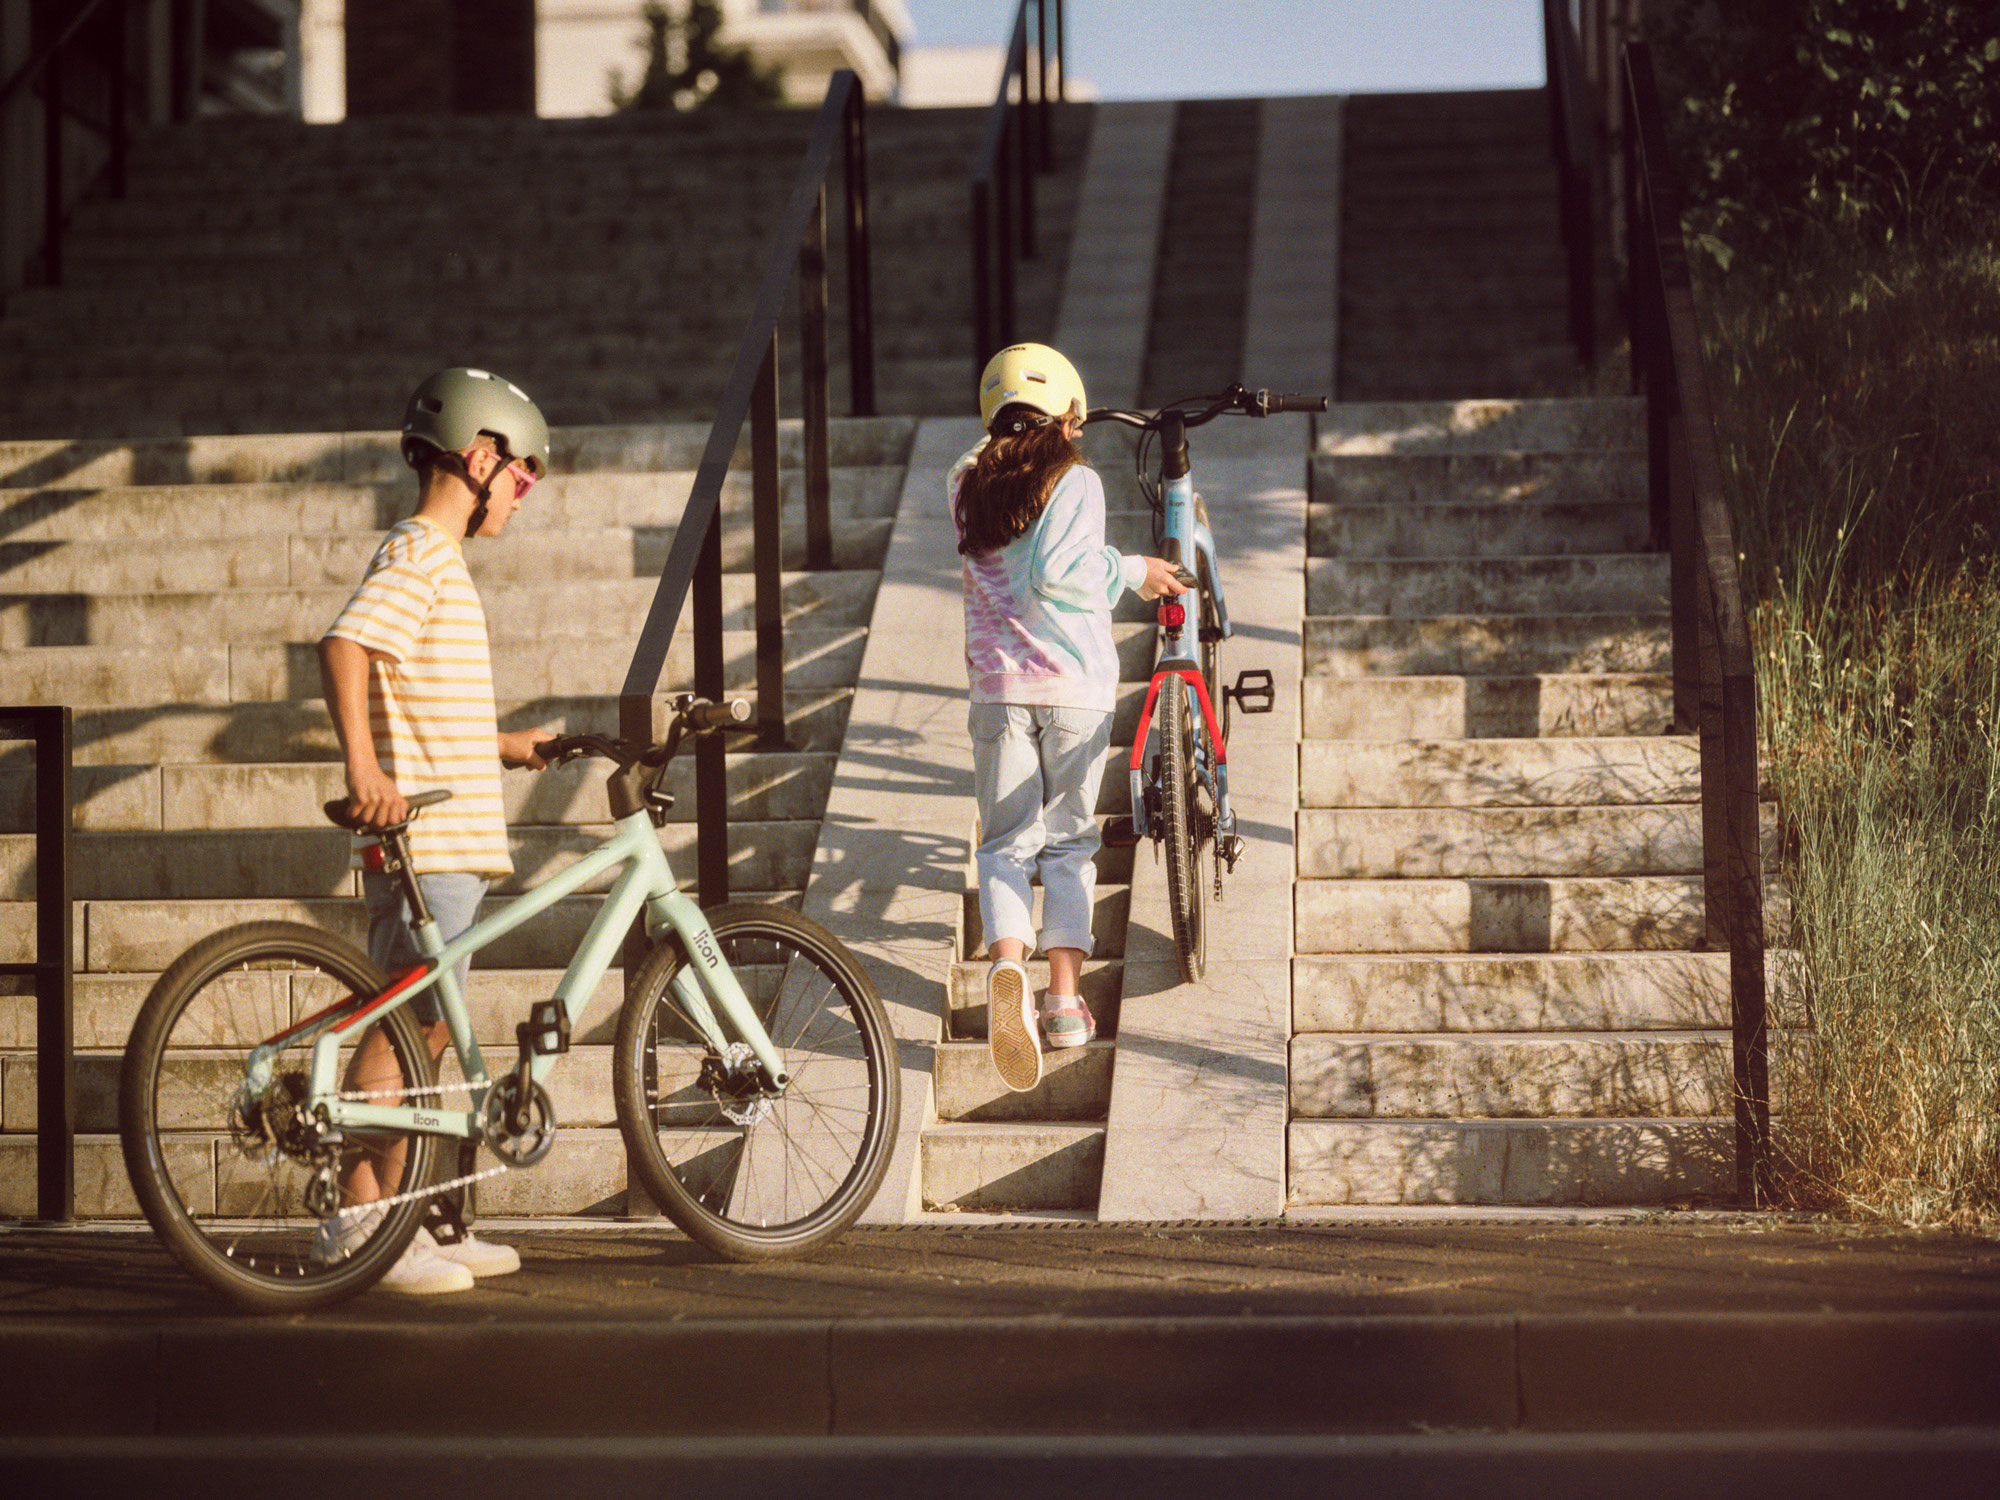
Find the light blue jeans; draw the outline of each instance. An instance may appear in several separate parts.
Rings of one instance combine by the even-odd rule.
[[[363,895],[369,919],[368,956],[390,976],[425,961],[414,940],[408,903],[402,896],[399,882],[380,872],[363,871]],[[418,883],[443,940],[448,943],[474,924],[489,883],[487,876],[463,872],[444,872],[418,875]],[[433,987],[408,1003],[414,1018],[429,1027],[443,1020]],[[456,973],[462,994],[469,972],[470,958],[459,963]]]
[[[968,713],[982,838],[975,855],[982,925],[988,946],[998,939],[1019,939],[1030,952],[1036,947],[1031,883],[1038,875],[1043,887],[1042,951],[1063,947],[1091,953],[1096,852],[1101,838],[1094,811],[1109,744],[1111,714],[1092,710],[975,703]]]

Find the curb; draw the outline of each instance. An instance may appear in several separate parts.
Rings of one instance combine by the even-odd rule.
[[[0,1437],[330,1436],[352,1431],[365,1409],[372,1434],[533,1438],[642,1437],[1407,1433],[1443,1429],[1490,1433],[1743,1432],[1766,1430],[1991,1428],[2000,1425],[2000,1312],[1480,1316],[711,1320],[455,1326],[180,1322],[101,1327],[23,1321],[0,1334]]]

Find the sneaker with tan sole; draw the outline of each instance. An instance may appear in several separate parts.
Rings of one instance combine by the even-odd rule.
[[[1039,1034],[1031,985],[1025,968],[1018,961],[1002,959],[990,964],[986,978],[989,1052],[996,1072],[1008,1088],[1019,1093],[1033,1089],[1041,1079],[1042,1065]]]
[[[465,1267],[475,1278],[485,1278],[512,1273],[521,1269],[519,1253],[511,1247],[480,1240],[468,1232],[461,1240],[450,1244],[438,1242],[428,1229],[420,1228],[413,1244],[427,1249],[446,1261]]]

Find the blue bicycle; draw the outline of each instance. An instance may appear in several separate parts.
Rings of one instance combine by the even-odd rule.
[[[1195,488],[1187,432],[1227,412],[1260,417],[1287,412],[1323,412],[1329,403],[1325,396],[1284,395],[1232,385],[1220,395],[1183,399],[1153,413],[1112,409],[1091,410],[1085,422],[1113,421],[1141,430],[1136,460],[1140,485],[1154,511],[1156,555],[1177,566],[1189,593],[1158,602],[1159,653],[1134,736],[1129,768],[1132,810],[1129,820],[1113,820],[1106,841],[1130,845],[1145,837],[1165,846],[1170,912],[1177,956],[1184,981],[1197,981],[1205,970],[1207,881],[1203,860],[1213,860],[1213,896],[1220,902],[1224,873],[1233,869],[1244,848],[1230,803],[1226,744],[1231,704],[1244,713],[1269,713],[1276,703],[1272,673],[1266,667],[1240,670],[1232,686],[1218,689],[1218,646],[1233,634],[1206,508]]]

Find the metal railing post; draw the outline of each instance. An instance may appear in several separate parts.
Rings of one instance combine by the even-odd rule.
[[[802,349],[802,398],[806,567],[815,572],[832,568],[830,508],[830,401],[827,372],[825,193],[822,189],[800,248],[800,333]]]
[[[859,418],[876,416],[875,345],[873,340],[871,242],[867,206],[868,190],[865,96],[857,86],[850,93],[843,127],[843,180],[846,208],[844,247],[847,265],[850,381],[850,414]]]
[[[30,978],[36,997],[36,1214],[43,1223],[67,1223],[74,1219],[75,1084],[74,1067],[72,829],[73,713],[68,706],[25,706],[0,709],[0,737],[31,742],[35,791],[35,954],[30,962],[0,964],[0,974]]]
[[[695,779],[698,834],[698,901],[705,907],[728,900],[728,819],[725,747],[721,735],[705,735],[696,742]],[[692,581],[693,635],[693,691],[713,701],[726,695],[725,659],[722,623],[722,519],[719,510],[711,512]]]
[[[786,749],[784,694],[783,559],[782,503],[779,464],[778,338],[773,330],[752,400],[752,471],[757,699],[761,748]]]

